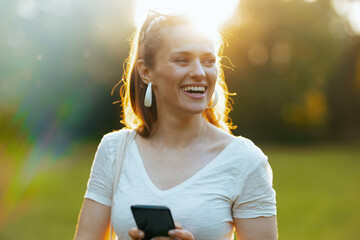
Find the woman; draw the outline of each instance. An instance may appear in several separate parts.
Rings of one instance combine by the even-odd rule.
[[[175,230],[169,232],[171,239],[231,239],[235,228],[239,239],[277,239],[275,193],[272,188],[271,169],[264,154],[249,140],[242,137],[235,137],[230,134],[231,123],[228,118],[229,107],[227,101],[228,93],[219,61],[222,46],[218,40],[201,32],[183,16],[167,16],[151,12],[134,39],[124,79],[126,90],[123,98],[124,124],[129,128],[137,130],[135,141],[131,144],[123,164],[118,187],[111,207],[112,182],[114,177],[113,165],[117,146],[123,130],[105,135],[98,148],[79,220],[76,239],[103,239],[107,230],[111,213],[114,229],[119,239],[144,239],[144,232],[137,229],[129,207],[135,204],[166,205],[171,209],[174,220],[178,223]]]

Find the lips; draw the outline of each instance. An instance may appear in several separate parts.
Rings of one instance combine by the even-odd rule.
[[[205,97],[205,93],[207,88],[205,86],[187,85],[180,88],[184,91],[185,95],[186,95],[192,98],[199,99]]]
[[[187,93],[194,94],[200,94],[200,95],[205,93],[206,88],[203,86],[186,86],[184,87],[181,88]]]

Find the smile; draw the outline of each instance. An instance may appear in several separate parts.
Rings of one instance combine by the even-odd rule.
[[[181,88],[184,92],[184,94],[193,99],[203,99],[206,95],[205,93],[207,88],[204,86],[188,86],[190,85],[182,87]]]
[[[206,89],[204,86],[186,86],[181,88],[187,93],[199,95],[205,94],[204,93]]]

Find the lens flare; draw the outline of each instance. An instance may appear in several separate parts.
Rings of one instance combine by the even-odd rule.
[[[232,17],[237,6],[240,0],[224,0],[220,1],[210,0],[199,0],[195,1],[191,0],[171,1],[165,0],[137,0],[136,3],[134,17],[134,25],[139,27],[145,19],[149,10],[157,11],[164,14],[184,14],[188,16],[193,20],[194,24],[198,25],[200,29],[202,29],[205,31],[211,31],[218,28],[220,24],[224,22]]]

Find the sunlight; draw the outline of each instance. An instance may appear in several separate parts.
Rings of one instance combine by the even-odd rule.
[[[354,2],[352,7],[350,11],[349,12],[349,16],[348,14],[349,21],[353,29],[356,34],[360,34],[360,2]]]
[[[235,10],[240,0],[224,0],[220,1],[216,0],[183,0],[179,1],[157,0],[137,0],[134,15],[134,25],[139,27],[145,19],[149,10],[154,10],[166,14],[185,14],[189,16],[199,28],[206,31],[210,30],[214,30],[218,28],[220,24],[224,22],[233,16]]]
[[[331,2],[334,9],[337,13],[348,21],[354,33],[358,35],[360,34],[360,1],[342,0],[332,0]]]

